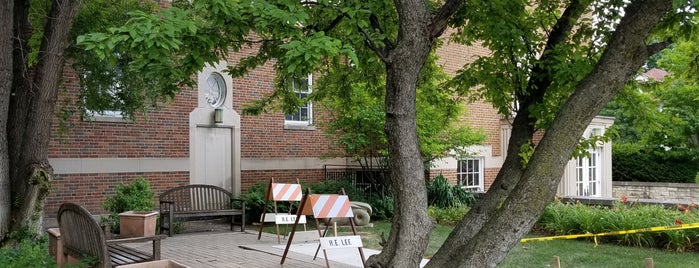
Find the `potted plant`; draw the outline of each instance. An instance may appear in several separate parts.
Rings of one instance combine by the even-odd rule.
[[[158,212],[153,210],[154,205],[153,198],[154,194],[150,187],[149,182],[140,176],[130,183],[126,184],[122,183],[117,186],[115,195],[108,197],[101,206],[110,212],[109,220],[114,223],[111,227],[113,231],[120,233],[120,237],[124,238],[129,237],[136,237],[151,236],[155,235]]]

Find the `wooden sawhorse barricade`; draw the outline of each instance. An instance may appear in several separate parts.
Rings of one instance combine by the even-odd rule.
[[[295,221],[280,263],[283,264],[290,248],[300,218],[304,215],[313,215],[315,219],[320,239],[319,249],[322,247],[327,267],[330,267],[326,249],[353,248],[358,248],[359,253],[363,264],[365,263],[365,257],[362,249],[363,245],[360,237],[357,233],[354,221],[354,217],[348,197],[342,189],[343,195],[335,194],[310,194],[310,189],[307,190],[300,202]],[[326,225],[325,231],[321,233],[320,227],[318,219],[331,219],[333,218],[349,218],[350,225],[353,233],[353,236],[344,236],[326,237],[329,225]]]
[[[269,201],[272,201],[274,206],[274,220],[276,228],[278,243],[281,243],[279,224],[295,224],[296,216],[289,213],[279,214],[277,208],[277,201],[283,201],[294,202],[301,201],[303,195],[301,186],[297,179],[297,184],[274,183],[274,179],[271,179],[265,196],[265,202],[260,221],[260,227],[258,235],[258,239],[260,241],[265,222],[267,222],[267,205]],[[301,223],[305,224],[307,222],[304,215],[301,220]]]

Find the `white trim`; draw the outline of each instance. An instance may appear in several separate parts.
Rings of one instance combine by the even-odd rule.
[[[331,159],[312,157],[296,157],[292,158],[241,158],[241,169],[246,171],[259,170],[293,170],[316,169],[322,169],[326,165],[348,165],[351,158],[329,158]]]
[[[54,170],[55,174],[75,174],[98,173],[150,172],[183,172],[190,171],[189,158],[185,158],[53,158],[48,159]],[[253,171],[260,170],[290,170],[321,169],[326,165],[350,165],[351,158],[334,158],[299,157],[295,158],[245,158],[241,159],[241,170]]]
[[[492,151],[492,145],[475,145],[467,148],[467,150],[473,154],[471,158],[476,158],[481,157],[485,160],[484,167],[486,169],[501,168],[504,160],[501,156],[493,156]],[[431,169],[436,170],[451,170],[456,168],[458,160],[454,157],[446,157],[433,161],[433,165]]]
[[[55,174],[74,174],[97,173],[113,173],[136,172],[184,172],[189,171],[189,158],[50,158],[49,162],[53,168]]]

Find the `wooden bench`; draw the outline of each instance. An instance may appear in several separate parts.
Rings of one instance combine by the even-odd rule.
[[[78,260],[87,256],[92,257],[97,262],[93,267],[111,267],[122,265],[151,261],[160,259],[160,253],[161,239],[167,237],[163,235],[118,239],[107,239],[103,229],[87,210],[77,204],[71,203],[65,203],[60,206],[57,217],[59,226],[59,234],[53,234],[59,237],[61,250],[61,262],[58,266],[62,267],[71,260]],[[152,242],[153,248],[151,254],[124,246],[123,243]]]
[[[231,232],[234,225],[239,225],[243,233],[245,230],[245,202],[241,199],[234,199],[232,193],[218,186],[198,184],[193,184],[173,188],[164,192],[159,196],[160,212],[161,219],[160,224],[161,233],[167,229],[169,237],[173,235],[173,225],[175,218],[190,219],[196,217],[208,217],[231,216]],[[239,222],[234,221],[236,217],[240,218]]]

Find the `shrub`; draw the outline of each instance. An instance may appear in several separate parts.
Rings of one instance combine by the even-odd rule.
[[[145,179],[141,177],[135,178],[135,180],[128,184],[120,183],[116,188],[115,194],[109,197],[102,203],[102,207],[106,210],[110,212],[108,220],[112,224],[111,227],[114,232],[118,232],[119,228],[119,221],[118,214],[127,211],[149,211],[153,210],[154,204],[153,199],[154,193],[151,189],[149,182]]]
[[[628,204],[618,202],[612,207],[589,206],[578,203],[564,204],[560,202],[555,202],[547,206],[537,224],[537,229],[546,231],[550,234],[557,235],[610,232],[637,229],[660,226],[670,226],[681,223],[690,223],[699,222],[699,212],[695,206],[681,210],[668,209],[659,205],[638,205],[634,203]],[[699,229],[687,229],[685,230],[672,230],[657,232],[647,232],[610,236],[598,236],[598,241],[630,246],[664,248],[682,251],[699,249]]]
[[[249,221],[254,222],[258,222],[263,211],[265,204],[265,197],[269,181],[258,181],[245,193],[241,195],[241,199],[245,200],[246,208],[246,217]],[[277,207],[279,212],[289,212],[289,202],[278,202]],[[267,212],[274,212],[273,202],[268,202],[267,207]]]
[[[613,144],[612,165],[613,179],[617,181],[669,182],[682,183],[695,183],[699,169],[699,163],[690,152],[678,150],[670,151],[660,148],[654,148],[644,147],[634,144],[618,144]]]
[[[393,197],[390,195],[381,196],[379,195],[372,195],[367,202],[372,206],[373,212],[371,216],[373,220],[389,220],[393,217],[394,206]]]
[[[459,205],[446,208],[441,208],[436,206],[432,206],[428,207],[428,215],[435,220],[438,224],[443,225],[454,226],[465,216],[469,209],[469,207],[465,205]]]
[[[43,236],[39,239],[35,240],[27,238],[23,239],[16,245],[8,245],[0,249],[0,267],[12,268],[35,267],[57,267],[57,265],[52,257],[48,253],[48,240],[47,236]]]
[[[473,193],[465,190],[459,186],[451,184],[446,180],[442,174],[440,174],[427,184],[428,205],[443,208],[448,208],[456,206],[465,205],[469,206],[473,204],[475,200]]]

